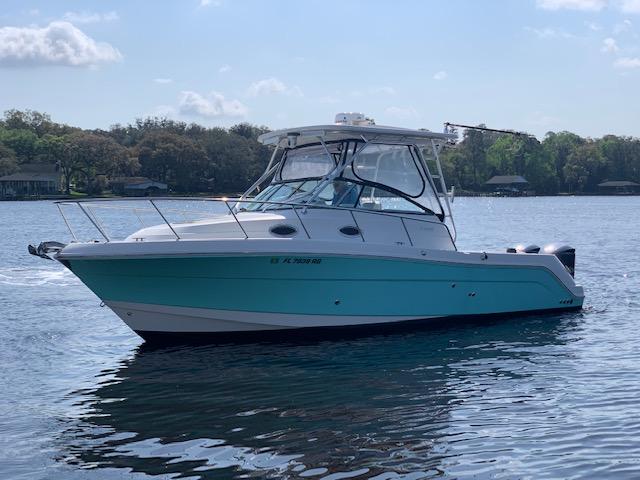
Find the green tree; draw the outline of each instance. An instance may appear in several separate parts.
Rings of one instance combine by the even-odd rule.
[[[553,193],[558,189],[553,165],[547,153],[541,144],[535,138],[524,135],[512,135],[504,134],[487,150],[487,161],[489,168],[489,176],[498,175],[522,175],[527,179],[532,189],[539,193]]]
[[[15,152],[18,163],[32,163],[40,152],[39,139],[37,135],[31,131],[26,129],[4,129],[0,131],[0,142],[11,149]]]
[[[634,180],[639,181],[640,161],[640,141],[629,137],[620,137],[612,135],[607,135],[597,142],[606,162],[606,177],[610,180]]]
[[[120,172],[121,166],[129,163],[129,151],[110,137],[87,132],[76,132],[65,136],[65,142],[66,146],[64,150],[65,166],[60,165],[68,179],[77,175],[79,180],[84,180],[85,189],[87,193],[99,193],[101,189],[101,184],[96,177],[103,175],[109,175]]]
[[[8,147],[0,144],[0,176],[9,175],[18,171],[18,165],[16,160],[16,156],[14,151]]]
[[[202,146],[186,137],[171,132],[156,132],[152,131],[144,136],[137,146],[137,157],[140,164],[142,174],[151,178],[165,182],[178,191],[190,192],[197,191],[204,187],[211,176],[206,153]]]
[[[567,186],[571,192],[593,192],[597,190],[597,185],[602,179],[603,174],[606,169],[606,162],[596,142],[588,141],[574,150],[569,156],[563,171]]]
[[[542,143],[543,147],[550,159],[554,167],[558,185],[560,189],[565,189],[564,168],[567,162],[569,156],[576,148],[585,143],[585,140],[579,136],[570,132],[563,131],[558,133],[550,132],[547,133]]]

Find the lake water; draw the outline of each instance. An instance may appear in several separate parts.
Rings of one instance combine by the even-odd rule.
[[[640,197],[457,198],[454,205],[461,249],[500,250],[517,243],[565,242],[577,248],[577,279],[586,289],[584,312],[552,316],[524,317],[475,325],[429,328],[396,334],[291,344],[261,344],[149,349],[61,265],[27,255],[26,244],[70,238],[54,206],[48,202],[0,202],[0,479],[246,478],[380,479],[455,478],[640,478]]]

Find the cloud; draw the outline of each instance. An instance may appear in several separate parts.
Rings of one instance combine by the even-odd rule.
[[[264,80],[257,81],[251,84],[247,92],[249,96],[255,97],[263,95],[278,94],[286,92],[287,88],[284,83],[279,80],[275,78],[262,79]]]
[[[622,0],[622,2],[620,6],[621,10],[626,13],[640,13],[640,0]]]
[[[173,83],[173,79],[169,78],[156,78],[153,80],[155,83],[162,84],[168,84]]]
[[[232,68],[230,65],[226,64],[224,65],[222,65],[218,70],[219,73],[226,73],[232,70]]]
[[[617,44],[615,39],[611,38],[605,38],[603,41],[603,45],[601,49],[602,53],[616,53],[620,50]]]
[[[103,13],[90,12],[86,11],[80,12],[73,12],[69,11],[64,14],[62,18],[66,21],[73,23],[80,24],[107,22],[115,21],[119,19],[119,15],[114,11]]]
[[[385,109],[385,113],[390,116],[397,118],[406,120],[407,119],[412,119],[418,117],[418,112],[412,107],[402,107],[392,106]]]
[[[621,57],[614,62],[614,67],[622,69],[631,69],[640,68],[640,58],[636,57],[635,58],[629,57]]]
[[[446,79],[448,76],[447,72],[445,71],[438,71],[433,75],[433,79],[439,81]]]
[[[157,105],[153,110],[142,115],[143,118],[152,117],[171,118],[176,116],[176,110],[174,106],[168,105]]]
[[[607,6],[608,0],[537,0],[536,3],[537,7],[542,9],[554,11],[564,9],[586,11],[599,11]]]
[[[528,27],[524,27],[525,31],[532,33],[536,36],[541,39],[562,38],[574,38],[574,35],[564,31],[551,28],[548,27],[540,29],[535,28],[526,26]]]
[[[238,100],[228,100],[220,93],[214,91],[207,95],[202,95],[196,92],[190,91],[182,91],[179,97],[178,108],[180,113],[187,115],[191,115],[209,118],[216,117],[240,117],[246,115],[248,111],[247,107]]]
[[[629,19],[625,19],[624,21],[613,26],[613,33],[614,35],[618,35],[627,31],[631,28],[632,24],[632,23]]]
[[[396,95],[396,91],[393,87],[389,86],[383,86],[379,87],[374,87],[368,91],[370,93],[375,95],[379,94],[390,95]]]
[[[79,67],[92,66],[102,63],[116,62],[122,59],[120,52],[108,43],[95,41],[69,22],[56,21],[43,28],[34,26],[26,27],[0,27],[0,64],[37,66],[46,65],[61,65]]]
[[[587,28],[593,31],[598,31],[602,30],[602,27],[598,24],[594,22],[591,22],[585,21],[584,24]]]
[[[598,12],[611,5],[625,13],[636,14],[640,13],[640,0],[536,0],[537,7],[542,9],[554,11],[565,9],[570,10],[587,11]]]
[[[247,96],[254,97],[276,94],[283,94],[287,95],[304,96],[300,88],[296,86],[290,87],[286,86],[283,82],[276,78],[273,77],[261,80],[252,83],[247,90]]]
[[[548,115],[542,112],[536,111],[527,119],[527,123],[534,126],[539,127],[544,127],[549,128],[554,125],[560,123],[560,119],[554,116]]]
[[[200,0],[199,4],[201,8],[202,7],[214,6],[217,7],[222,5],[222,0]]]

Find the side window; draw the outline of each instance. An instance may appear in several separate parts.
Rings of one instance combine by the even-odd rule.
[[[287,151],[281,171],[280,176],[282,181],[306,178],[322,177],[329,173],[335,166],[335,162],[334,158],[330,158],[322,146],[311,146]]]
[[[302,182],[294,182],[290,183],[281,185],[275,192],[268,200],[273,201],[282,201],[288,199],[298,188]]]
[[[354,182],[346,181],[342,179],[337,179],[323,189],[317,198],[326,205],[330,205],[344,207],[355,207],[362,187]]]
[[[367,186],[363,190],[358,203],[358,207],[364,209],[380,211],[387,211],[410,212],[424,213],[424,210],[411,202],[400,196],[391,192],[378,188]]]
[[[353,164],[353,171],[355,176],[363,180],[388,186],[411,197],[419,197],[423,192],[425,188],[424,180],[419,170],[410,147],[403,145],[392,145],[370,144],[358,155]]]

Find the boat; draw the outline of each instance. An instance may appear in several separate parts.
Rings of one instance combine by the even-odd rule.
[[[58,206],[74,240],[67,243],[45,242],[28,248],[33,255],[57,260],[70,270],[136,333],[147,340],[199,339],[232,335],[239,338],[269,334],[284,335],[328,329],[391,327],[437,319],[454,324],[463,318],[488,317],[579,310],[584,302],[584,290],[574,281],[575,249],[568,246],[519,247],[500,252],[464,252],[457,250],[451,193],[447,191],[438,154],[457,138],[454,133],[381,126],[363,114],[345,113],[336,115],[335,123],[277,130],[260,135],[259,142],[274,149],[265,171],[243,195],[237,198],[200,198],[152,197],[137,199],[158,215],[158,224],[143,226],[120,239],[113,239],[96,215],[95,208],[132,199],[59,200]],[[199,220],[173,221],[166,205],[181,202],[204,202],[218,213]],[[72,206],[79,209],[103,238],[99,240],[79,241],[64,210]]]

